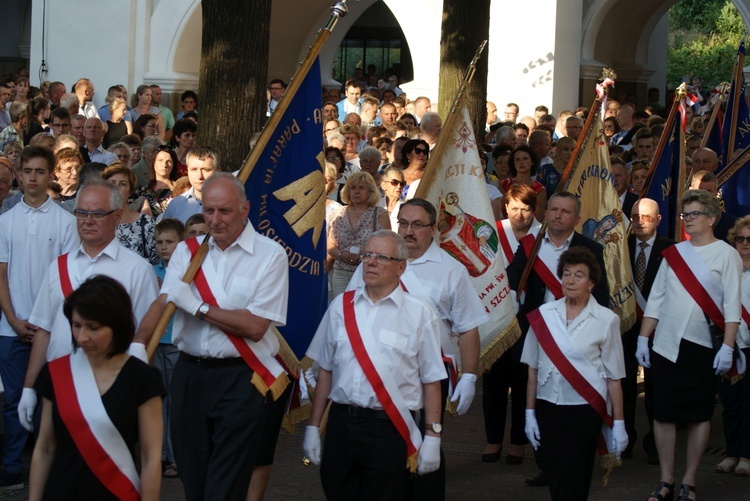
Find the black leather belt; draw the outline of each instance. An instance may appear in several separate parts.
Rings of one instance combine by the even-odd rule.
[[[385,411],[367,408],[364,408],[352,405],[332,403],[332,406],[337,408],[342,412],[352,417],[366,418],[382,420],[388,420],[390,419]],[[411,411],[412,416],[415,414]]]
[[[240,365],[245,365],[244,361],[241,357],[225,358],[199,357],[193,356],[183,352],[180,352],[180,360],[202,367],[206,367],[210,368],[215,367],[222,367]]]

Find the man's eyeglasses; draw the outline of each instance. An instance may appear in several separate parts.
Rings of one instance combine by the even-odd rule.
[[[392,186],[399,186],[404,187],[406,184],[406,182],[393,179],[389,180],[384,181],[384,182],[388,183]]]
[[[415,148],[414,151],[417,155],[418,154],[428,155],[429,151],[428,149],[422,148]]]
[[[94,221],[100,221],[112,213],[116,212],[116,210],[111,210],[106,212],[96,211],[87,211],[79,209],[74,209],[73,213],[77,219],[82,220],[86,220],[90,215]]]
[[[379,264],[385,265],[391,262],[400,262],[405,260],[403,259],[396,258],[383,254],[369,252],[361,253],[361,258],[364,263],[373,259]]]
[[[648,223],[654,222],[655,218],[651,216],[647,215],[635,214],[631,214],[631,218],[630,216],[631,221],[636,222],[640,220],[641,222]]]
[[[700,211],[694,211],[690,212],[681,212],[679,215],[682,220],[692,221],[696,219],[701,215],[708,215],[707,213]]]
[[[400,218],[397,222],[400,228],[407,229],[410,227],[415,231],[417,231],[427,227],[432,227],[432,224],[427,224],[417,221],[411,222],[401,219]]]

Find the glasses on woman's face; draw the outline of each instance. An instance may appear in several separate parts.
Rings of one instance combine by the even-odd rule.
[[[429,155],[428,154],[429,150],[425,148],[415,148],[414,150],[415,154]]]
[[[394,187],[399,186],[404,187],[406,184],[406,182],[402,180],[391,179],[389,180],[384,180],[383,182],[387,183]]]
[[[681,212],[679,215],[682,220],[692,221],[696,219],[701,215],[708,215],[707,213],[700,211],[694,211],[690,212]]]
[[[736,243],[739,244],[750,243],[750,236],[736,236],[735,239]]]

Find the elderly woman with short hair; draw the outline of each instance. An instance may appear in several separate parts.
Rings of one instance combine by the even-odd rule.
[[[377,185],[369,173],[360,171],[352,174],[348,177],[341,194],[342,201],[347,204],[333,216],[327,242],[328,255],[334,259],[332,283],[332,297],[344,292],[353,274],[360,262],[360,253],[371,234],[380,229],[391,229],[388,213],[384,208],[378,206],[381,197]]]
[[[636,355],[641,366],[652,367],[654,394],[654,432],[660,463],[661,477],[657,488],[650,494],[649,501],[660,501],[673,498],[675,491],[674,465],[677,423],[687,424],[687,451],[686,466],[677,500],[684,501],[694,499],[696,473],[709,438],[710,424],[715,402],[716,380],[714,376],[728,373],[733,366],[733,352],[741,314],[741,291],[742,261],[736,250],[714,236],[714,229],[722,214],[717,198],[703,190],[688,190],[680,200],[683,228],[690,238],[666,250],[654,282],[643,316]],[[719,348],[715,352],[713,326],[724,331]],[[648,347],[648,339],[654,333],[652,354]]]

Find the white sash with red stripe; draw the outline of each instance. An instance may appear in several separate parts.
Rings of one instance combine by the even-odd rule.
[[[92,369],[86,356],[81,349],[71,355],[59,358],[48,364],[59,413],[79,452],[89,468],[103,485],[121,500],[140,500],[140,479],[128,447],[121,435],[109,417],[103,404]]]
[[[555,299],[559,299],[563,297],[561,284],[561,280],[557,277],[556,273],[558,261],[558,257],[550,247],[542,243],[539,248],[539,251],[533,263],[533,269],[544,283],[549,291],[554,295]],[[536,235],[528,234],[519,241],[525,252],[527,259],[530,255],[536,238]]]
[[[440,335],[441,351],[441,356],[444,363],[448,365],[449,385],[449,396],[452,396],[453,390],[456,386],[458,379],[458,370],[456,358],[450,338],[450,332],[448,336]],[[400,278],[400,285],[405,292],[413,294],[417,297],[432,303],[432,299],[430,293],[421,283],[419,279],[413,271],[408,266]]]
[[[602,431],[604,442],[599,445],[599,454],[605,454],[613,449],[612,433],[613,419],[609,411],[611,407],[606,379],[602,378],[596,368],[572,342],[567,333],[567,329],[561,318],[555,314],[552,308],[544,306],[527,314],[530,325],[542,349],[563,377],[597,412],[603,420]]]
[[[224,332],[247,364],[254,372],[252,383],[261,394],[265,395],[267,391],[271,391],[274,401],[282,394],[289,382],[285,369],[276,358],[277,344],[274,336],[264,335],[258,342]],[[207,304],[225,309],[234,309],[224,290],[209,253],[207,253],[205,258],[193,281],[192,285]],[[196,239],[192,238],[185,242],[194,257],[199,245]]]
[[[400,392],[397,384],[392,377],[390,370],[382,364],[382,357],[378,356],[380,351],[373,337],[369,335],[362,336],[358,327],[354,303],[355,291],[346,291],[343,296],[343,309],[346,332],[356,358],[359,364],[390,420],[404,440],[407,446],[407,466],[412,472],[416,471],[418,451],[422,443],[421,434]]]
[[[58,272],[61,290],[63,298],[67,298],[70,294],[80,286],[81,282],[78,268],[72,256],[73,252],[58,256],[56,261]],[[72,345],[70,335],[70,329],[63,333],[52,330],[47,351],[48,359],[52,357],[56,358],[65,354],[70,354],[72,351]]]
[[[498,235],[506,268],[512,262],[514,255],[518,248],[519,243],[514,233],[509,219],[498,221],[497,222]],[[530,227],[528,234],[534,235],[534,238],[538,234],[541,224],[534,218]]]

